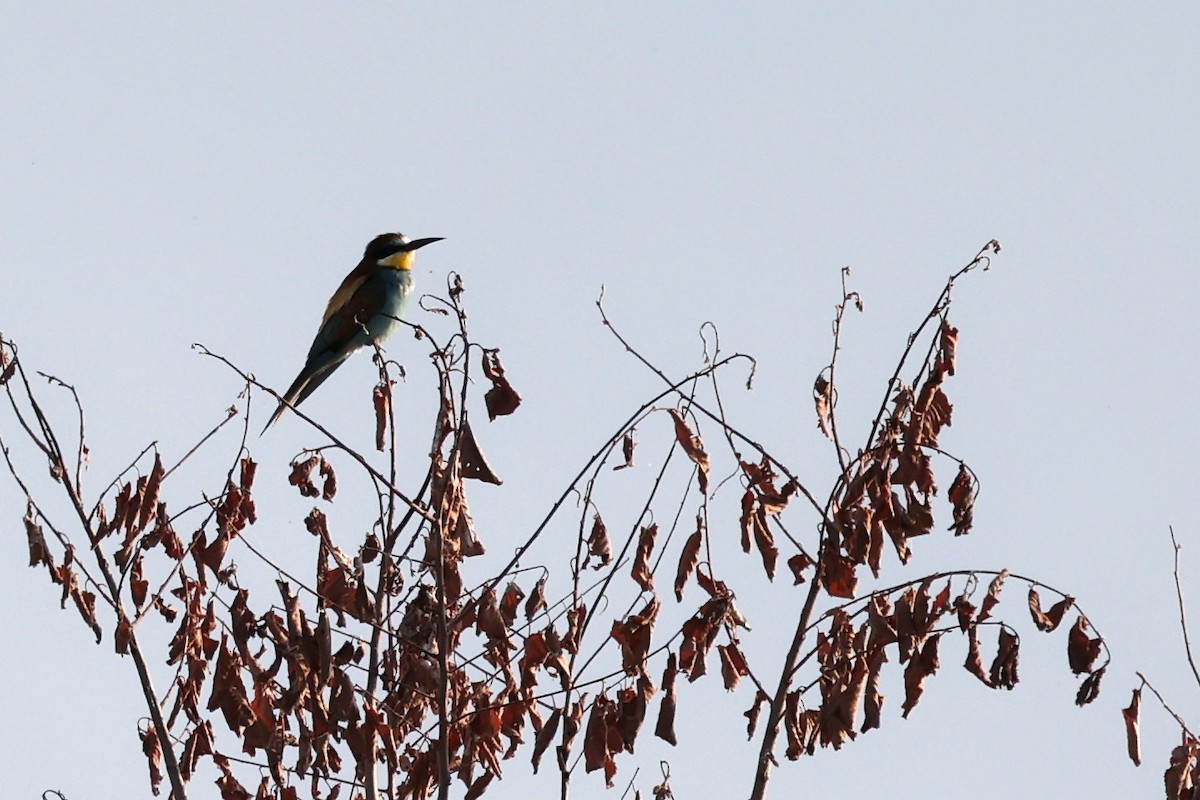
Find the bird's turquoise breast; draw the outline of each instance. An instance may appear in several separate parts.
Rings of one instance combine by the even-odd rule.
[[[379,310],[365,323],[371,339],[363,344],[380,342],[392,334],[399,325],[397,319],[402,317],[406,309],[413,285],[413,279],[410,271],[386,268],[381,270],[377,277],[381,285],[381,302]]]

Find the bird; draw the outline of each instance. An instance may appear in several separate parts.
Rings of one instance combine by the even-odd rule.
[[[435,237],[412,240],[400,233],[384,233],[373,238],[366,247],[361,261],[344,279],[329,301],[303,368],[282,397],[276,410],[263,429],[263,434],[275,423],[289,406],[297,406],[313,393],[347,358],[360,348],[382,342],[397,328],[413,289],[412,267],[417,249],[443,239]]]

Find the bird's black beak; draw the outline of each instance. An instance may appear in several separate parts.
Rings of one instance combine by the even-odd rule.
[[[404,246],[404,251],[413,251],[431,243],[443,240],[444,237],[433,237],[429,238],[424,238],[415,240],[408,243]]]

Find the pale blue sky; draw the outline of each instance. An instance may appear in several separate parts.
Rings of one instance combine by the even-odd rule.
[[[296,373],[327,298],[376,232],[447,237],[421,253],[415,273],[422,289],[439,290],[449,269],[463,273],[475,333],[497,347],[526,402],[519,414],[480,432],[506,486],[476,491],[476,521],[498,559],[561,490],[560,482],[656,385],[603,331],[592,304],[603,283],[610,315],[663,367],[680,374],[699,363],[698,325],[715,321],[725,347],[759,357],[758,388],[732,399],[747,429],[773,445],[823,495],[831,457],[811,418],[811,381],[829,356],[829,322],[844,264],[867,304],[844,333],[842,425],[865,423],[905,333],[929,307],[943,280],[992,237],[1005,245],[993,268],[960,284],[954,321],[962,329],[954,424],[942,441],[970,462],[984,481],[971,537],[919,541],[916,562],[889,582],[947,566],[1009,567],[1075,594],[1116,654],[1099,701],[1077,711],[1062,638],[1024,634],[1022,682],[1013,693],[989,693],[960,668],[961,644],[944,643],[942,672],[907,722],[892,691],[881,729],[846,749],[778,770],[773,797],[888,793],[889,797],[1156,797],[1175,732],[1166,716],[1146,704],[1146,767],[1127,763],[1119,711],[1142,669],[1199,725],[1200,690],[1187,679],[1174,612],[1167,524],[1174,524],[1200,598],[1200,530],[1194,516],[1199,283],[1190,251],[1200,209],[1199,9],[1192,4],[924,4],[911,11],[894,5],[547,3],[113,5],[5,3],[0,12],[0,261],[0,331],[19,342],[28,364],[76,384],[89,412],[95,488],[153,439],[177,455],[214,422],[240,389],[232,375],[188,349],[198,340],[280,388]],[[0,479],[4,583],[0,745],[13,798],[57,787],[69,797],[149,797],[133,724],[142,713],[131,667],[91,640],[42,575],[24,567],[23,501]],[[738,797],[748,792],[755,752],[740,733],[751,694],[702,685],[683,689],[680,748],[658,748],[644,735],[642,792],[656,783],[658,758],[670,758],[677,797]],[[294,509],[253,535],[282,550],[307,509],[282,490],[281,464],[311,438],[288,418],[253,448],[264,465],[263,491]],[[368,390],[370,359],[356,358],[308,402],[307,410],[331,420]],[[789,635],[773,627],[799,595],[780,585],[746,603],[759,638]],[[389,349],[419,370],[426,354],[406,338]],[[353,442],[372,435],[360,413],[339,423]],[[576,797],[600,796],[597,777],[578,779]],[[542,776],[537,796],[554,796],[557,783]],[[1009,606],[1017,617],[1024,591],[1013,588]]]

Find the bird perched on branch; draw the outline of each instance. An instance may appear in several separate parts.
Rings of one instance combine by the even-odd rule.
[[[279,418],[289,405],[297,406],[316,390],[352,353],[365,346],[379,343],[390,335],[399,324],[413,286],[411,270],[416,250],[442,238],[438,237],[411,240],[401,233],[387,233],[375,237],[366,247],[362,260],[345,278],[328,303],[321,325],[312,343],[304,367],[285,393],[278,407],[264,428],[263,433]]]

